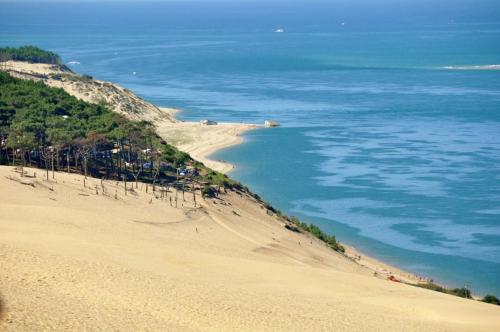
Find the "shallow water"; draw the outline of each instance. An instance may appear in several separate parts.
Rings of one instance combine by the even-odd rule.
[[[455,286],[469,285],[475,293],[500,292],[500,70],[463,70],[500,63],[500,8],[493,2],[477,2],[472,10],[454,1],[454,7],[394,9],[377,7],[360,14],[358,7],[346,5],[295,5],[175,4],[76,4],[70,5],[0,4],[0,45],[36,44],[60,53],[66,62],[75,61],[74,70],[119,83],[155,103],[184,109],[181,118],[192,120],[203,118],[261,123],[268,117],[281,122],[282,128],[252,131],[246,135],[247,143],[218,153],[216,157],[236,163],[237,169],[232,175],[284,211],[316,223],[342,240],[393,264]],[[397,19],[388,20],[382,16],[397,13]],[[285,33],[273,33],[277,27],[284,27]]]

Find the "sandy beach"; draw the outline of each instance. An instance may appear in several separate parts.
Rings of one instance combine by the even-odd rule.
[[[87,179],[85,188],[81,175],[57,173],[54,181],[44,181],[41,170],[28,169],[29,177],[23,177],[11,167],[1,166],[0,171],[0,258],[2,269],[0,289],[6,309],[0,330],[13,331],[73,330],[230,331],[359,331],[364,330],[403,331],[492,331],[500,328],[499,307],[439,293],[374,277],[372,271],[329,249],[321,242],[307,235],[288,231],[277,218],[268,214],[249,196],[230,193],[219,199],[204,200],[198,196],[196,208],[191,194],[176,208],[141,184],[125,197],[122,184],[114,181],[104,181],[104,194],[98,179]]]
[[[196,122],[184,122],[180,121],[172,122],[164,121],[157,124],[158,133],[169,142],[181,150],[188,153],[195,159],[203,163],[207,166],[215,170],[223,173],[227,173],[233,169],[234,165],[224,161],[211,159],[209,156],[218,150],[242,143],[244,139],[240,136],[245,132],[260,127],[256,125],[237,123],[218,123],[215,125],[206,125]],[[178,110],[167,108],[159,108],[163,111],[169,114],[173,119]]]

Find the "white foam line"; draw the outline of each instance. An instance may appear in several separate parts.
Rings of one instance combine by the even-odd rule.
[[[463,66],[448,66],[442,67],[443,69],[454,70],[500,70],[500,64],[495,64],[493,65],[483,65]]]

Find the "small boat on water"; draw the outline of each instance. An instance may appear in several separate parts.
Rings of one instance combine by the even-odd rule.
[[[283,28],[279,28],[274,31],[277,33],[283,33],[284,31],[284,29]]]

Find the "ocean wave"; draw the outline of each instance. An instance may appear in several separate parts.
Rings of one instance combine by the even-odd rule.
[[[500,70],[500,64],[494,64],[492,65],[482,65],[462,66],[446,66],[442,67],[442,69],[453,70]]]

